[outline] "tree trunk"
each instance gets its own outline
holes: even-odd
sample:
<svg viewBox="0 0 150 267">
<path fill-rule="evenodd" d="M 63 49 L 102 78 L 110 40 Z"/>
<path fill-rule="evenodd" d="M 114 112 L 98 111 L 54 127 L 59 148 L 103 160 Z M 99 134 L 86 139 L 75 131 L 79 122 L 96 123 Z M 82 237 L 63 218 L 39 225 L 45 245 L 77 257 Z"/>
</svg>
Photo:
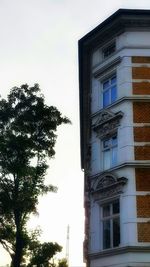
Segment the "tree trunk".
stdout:
<svg viewBox="0 0 150 267">
<path fill-rule="evenodd" d="M 20 231 L 17 231 L 16 234 L 16 241 L 15 252 L 12 262 L 11 266 L 14 267 L 20 267 L 21 265 L 23 253 L 23 244 L 22 235 Z"/>
</svg>

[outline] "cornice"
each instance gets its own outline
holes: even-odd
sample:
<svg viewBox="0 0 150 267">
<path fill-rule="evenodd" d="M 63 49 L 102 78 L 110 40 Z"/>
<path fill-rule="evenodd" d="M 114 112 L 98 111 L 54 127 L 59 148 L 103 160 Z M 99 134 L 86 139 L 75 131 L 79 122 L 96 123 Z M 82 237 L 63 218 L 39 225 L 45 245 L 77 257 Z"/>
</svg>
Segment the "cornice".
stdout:
<svg viewBox="0 0 150 267">
<path fill-rule="evenodd" d="M 116 106 L 125 101 L 135 101 L 142 102 L 143 100 L 147 102 L 150 102 L 150 96 L 148 95 L 137 95 L 135 96 L 126 96 L 119 99 L 113 103 L 107 106 L 107 110 L 108 110 L 113 107 Z M 93 118 L 100 114 L 100 113 L 106 109 L 102 108 L 100 109 L 96 112 L 92 114 L 91 113 L 91 118 Z"/>
<path fill-rule="evenodd" d="M 138 167 L 136 168 L 140 167 L 139 168 L 141 167 L 146 168 L 150 168 L 150 160 L 145 161 L 143 160 L 144 161 L 140 160 L 142 161 L 138 160 L 140 161 L 136 161 L 124 162 L 122 163 L 117 165 L 117 166 L 111 168 L 106 171 L 107 170 L 103 171 L 100 171 L 97 173 L 93 175 L 88 174 L 87 176 L 91 179 L 95 179 L 101 175 L 104 175 L 108 173 L 109 175 L 109 173 L 122 168 L 127 167 Z"/>
<path fill-rule="evenodd" d="M 91 259 L 102 258 L 107 256 L 111 256 L 120 254 L 133 252 L 134 253 L 144 252 L 145 253 L 150 253 L 150 246 L 124 246 L 126 247 L 122 247 L 110 249 L 105 250 L 95 253 L 89 253 L 90 260 Z"/>
<path fill-rule="evenodd" d="M 128 179 L 124 177 L 118 177 L 115 175 L 111 173 L 106 173 L 102 175 L 99 175 L 97 178 L 91 185 L 90 193 L 92 194 L 95 201 L 101 201 L 107 199 L 111 196 L 112 197 L 114 197 L 123 193 L 123 189 L 125 184 L 127 183 Z"/>
<path fill-rule="evenodd" d="M 97 70 L 93 72 L 94 77 L 97 78 L 105 72 L 117 65 L 122 61 L 120 60 L 122 60 L 120 56 L 107 63 L 101 64 L 101 65 Z"/>
<path fill-rule="evenodd" d="M 103 112 L 99 113 L 98 118 L 96 121 L 92 126 L 93 130 L 96 132 L 98 137 L 101 138 L 105 137 L 106 136 L 110 135 L 115 131 L 116 131 L 120 124 L 120 120 L 123 116 L 123 112 L 120 111 L 115 113 L 106 109 L 101 111 Z"/>
</svg>

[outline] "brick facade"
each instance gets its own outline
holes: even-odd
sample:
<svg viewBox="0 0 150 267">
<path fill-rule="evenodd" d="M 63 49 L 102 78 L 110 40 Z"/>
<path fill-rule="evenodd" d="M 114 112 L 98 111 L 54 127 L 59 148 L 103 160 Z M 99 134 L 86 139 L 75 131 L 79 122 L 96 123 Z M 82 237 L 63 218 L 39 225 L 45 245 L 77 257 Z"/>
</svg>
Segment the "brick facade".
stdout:
<svg viewBox="0 0 150 267">
<path fill-rule="evenodd" d="M 150 191 L 150 168 L 137 168 L 135 169 L 136 185 L 136 190 L 139 191 Z"/>
<path fill-rule="evenodd" d="M 150 95 L 150 82 L 145 80 L 150 78 L 150 67 L 143 64 L 150 64 L 150 57 L 132 57 L 132 63 L 141 63 L 141 65 L 132 68 L 132 79 L 140 79 L 143 81 L 133 81 L 132 87 L 134 95 Z M 150 123 L 150 102 L 139 101 L 141 102 L 133 102 L 133 123 Z M 150 191 L 150 168 L 136 168 L 135 171 L 136 190 L 138 191 L 146 191 L 146 192 Z M 137 214 L 137 218 L 150 218 L 150 195 L 136 195 Z M 134 142 L 150 142 L 150 126 L 148 125 L 141 127 L 137 127 L 137 126 L 133 128 L 134 138 Z M 150 223 L 143 222 L 141 223 L 137 223 L 138 237 L 138 242 L 150 242 Z M 147 144 L 142 145 L 136 145 L 134 150 L 135 154 L 135 160 L 150 160 L 150 145 Z"/>
<path fill-rule="evenodd" d="M 134 127 L 134 141 L 137 142 L 150 142 L 150 126 L 147 126 L 143 127 Z"/>
<path fill-rule="evenodd" d="M 137 224 L 138 234 L 138 242 L 150 242 L 150 223 L 139 223 Z"/>
<path fill-rule="evenodd" d="M 137 196 L 136 200 L 137 202 L 137 217 L 144 218 L 149 218 L 150 216 L 150 195 L 143 195 L 145 196 L 141 195 L 143 196 Z"/>
<path fill-rule="evenodd" d="M 150 79 L 150 68 L 146 66 L 144 67 L 133 67 L 132 70 L 132 75 L 133 79 Z"/>
<path fill-rule="evenodd" d="M 133 105 L 133 122 L 136 123 L 150 123 L 150 102 L 134 102 Z"/>
<path fill-rule="evenodd" d="M 133 82 L 132 86 L 133 88 L 133 94 L 138 95 L 149 95 L 150 93 L 150 82 L 146 81 L 141 81 L 143 82 Z"/>
<path fill-rule="evenodd" d="M 135 160 L 150 160 L 150 145 L 147 145 L 143 146 L 135 146 L 135 150 L 134 148 L 135 152 Z"/>
<path fill-rule="evenodd" d="M 150 57 L 137 56 L 133 56 L 132 59 L 132 63 L 150 63 Z"/>
</svg>

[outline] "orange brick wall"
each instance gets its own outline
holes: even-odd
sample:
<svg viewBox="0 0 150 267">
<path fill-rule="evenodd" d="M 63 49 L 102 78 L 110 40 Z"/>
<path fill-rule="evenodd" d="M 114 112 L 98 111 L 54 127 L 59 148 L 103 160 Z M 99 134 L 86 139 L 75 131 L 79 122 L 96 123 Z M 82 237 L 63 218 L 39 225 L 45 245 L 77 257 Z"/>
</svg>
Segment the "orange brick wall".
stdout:
<svg viewBox="0 0 150 267">
<path fill-rule="evenodd" d="M 147 67 L 132 67 L 132 78 L 135 79 L 150 79 L 150 68 L 146 66 Z"/>
<path fill-rule="evenodd" d="M 150 146 L 135 146 L 135 150 L 134 148 L 135 152 L 135 160 L 150 160 Z"/>
<path fill-rule="evenodd" d="M 150 63 L 150 57 L 132 57 L 132 63 L 142 63 L 138 67 L 132 66 L 132 79 L 142 79 L 143 81 L 136 82 L 135 80 L 132 84 L 133 92 L 134 95 L 150 95 L 150 82 L 145 80 L 150 78 L 150 67 L 143 65 L 149 63 Z M 150 123 L 150 102 L 133 102 L 133 123 Z M 136 168 L 135 171 L 136 191 L 150 191 L 150 168 Z M 150 195 L 137 195 L 136 198 L 137 214 L 137 218 L 150 218 Z M 134 142 L 150 142 L 150 126 L 137 127 L 137 126 L 133 128 L 134 134 Z M 144 223 L 137 223 L 138 233 L 138 242 L 150 242 L 150 223 L 142 222 Z M 150 145 L 147 145 L 141 146 L 135 146 L 134 150 L 135 152 L 135 160 L 150 160 Z"/>
<path fill-rule="evenodd" d="M 149 95 L 150 93 L 150 82 L 146 81 L 142 82 L 133 82 L 132 84 L 133 90 L 133 94 L 138 95 Z"/>
<path fill-rule="evenodd" d="M 136 123 L 150 123 L 150 102 L 134 102 L 133 105 L 133 121 Z"/>
<path fill-rule="evenodd" d="M 137 56 L 133 56 L 135 57 L 132 57 L 132 63 L 150 63 L 150 57 Z"/>
<path fill-rule="evenodd" d="M 139 223 L 137 224 L 138 230 L 138 241 L 141 242 L 150 242 L 150 223 Z"/>
<path fill-rule="evenodd" d="M 134 141 L 139 142 L 150 142 L 150 126 L 145 126 L 147 127 L 134 127 Z"/>
<path fill-rule="evenodd" d="M 148 218 L 150 218 L 150 195 L 146 195 L 142 196 L 137 196 L 136 200 L 137 202 L 137 217 Z"/>
<path fill-rule="evenodd" d="M 136 190 L 139 191 L 150 191 L 150 168 L 137 168 L 135 169 L 136 183 Z"/>
<path fill-rule="evenodd" d="M 150 68 L 146 66 L 142 66 L 142 65 L 138 67 L 133 67 L 132 70 L 132 78 L 135 79 L 150 79 Z M 141 81 L 143 82 L 133 82 L 133 94 L 137 94 L 141 95 L 142 94 L 146 94 L 146 95 L 150 94 L 150 82 L 146 81 Z M 150 63 L 150 57 L 132 57 L 132 63 L 141 63 L 143 64 Z"/>
</svg>

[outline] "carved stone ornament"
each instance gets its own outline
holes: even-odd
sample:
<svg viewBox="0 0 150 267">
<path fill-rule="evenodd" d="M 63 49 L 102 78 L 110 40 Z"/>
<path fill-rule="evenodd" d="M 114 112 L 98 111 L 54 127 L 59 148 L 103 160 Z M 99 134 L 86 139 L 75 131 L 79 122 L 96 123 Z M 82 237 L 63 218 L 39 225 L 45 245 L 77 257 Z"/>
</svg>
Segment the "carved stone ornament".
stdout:
<svg viewBox="0 0 150 267">
<path fill-rule="evenodd" d="M 107 110 L 103 110 L 99 115 L 99 116 L 97 120 L 93 125 L 93 130 L 97 133 L 98 137 L 102 138 L 110 134 L 110 135 L 115 131 L 116 131 L 120 124 L 120 120 L 123 116 L 123 112 L 119 111 L 120 112 L 114 113 L 112 112 Z"/>
<path fill-rule="evenodd" d="M 118 178 L 112 174 L 110 173 L 106 173 L 101 176 L 100 174 L 99 178 L 98 176 L 92 187 L 92 194 L 95 200 L 99 200 L 107 198 L 123 193 L 123 188 L 124 186 L 127 182 L 127 178 L 123 177 Z"/>
</svg>

